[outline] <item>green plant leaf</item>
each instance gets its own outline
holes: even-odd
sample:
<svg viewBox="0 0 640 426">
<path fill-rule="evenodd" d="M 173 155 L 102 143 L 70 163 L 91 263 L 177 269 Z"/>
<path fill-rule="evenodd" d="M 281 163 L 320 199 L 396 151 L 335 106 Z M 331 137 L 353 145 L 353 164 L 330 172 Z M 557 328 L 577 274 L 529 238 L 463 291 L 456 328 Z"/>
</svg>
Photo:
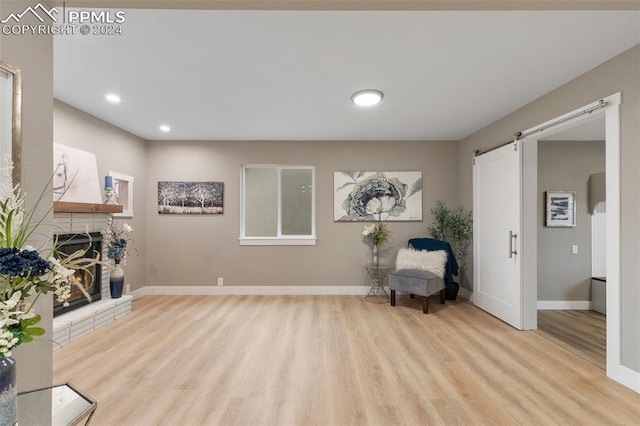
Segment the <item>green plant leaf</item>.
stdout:
<svg viewBox="0 0 640 426">
<path fill-rule="evenodd" d="M 21 324 L 23 330 L 28 327 L 37 324 L 41 319 L 41 315 L 38 314 L 33 317 L 24 319 L 22 319 Z"/>
<path fill-rule="evenodd" d="M 15 210 L 11 210 L 7 216 L 6 222 L 5 233 L 5 241 L 6 239 L 7 246 L 11 247 L 15 245 L 13 243 L 12 240 L 11 231 L 12 223 L 12 219 L 15 212 Z"/>
<path fill-rule="evenodd" d="M 429 232 L 434 238 L 449 242 L 456 257 L 460 264 L 464 264 L 466 255 L 473 238 L 473 217 L 472 212 L 465 212 L 461 207 L 454 211 L 447 208 L 445 204 L 439 199 L 431 210 L 433 217 L 433 222 L 428 228 Z"/>
<path fill-rule="evenodd" d="M 28 335 L 33 336 L 41 336 L 45 334 L 45 329 L 40 327 L 29 327 L 31 328 L 27 328 L 24 330 Z"/>
</svg>

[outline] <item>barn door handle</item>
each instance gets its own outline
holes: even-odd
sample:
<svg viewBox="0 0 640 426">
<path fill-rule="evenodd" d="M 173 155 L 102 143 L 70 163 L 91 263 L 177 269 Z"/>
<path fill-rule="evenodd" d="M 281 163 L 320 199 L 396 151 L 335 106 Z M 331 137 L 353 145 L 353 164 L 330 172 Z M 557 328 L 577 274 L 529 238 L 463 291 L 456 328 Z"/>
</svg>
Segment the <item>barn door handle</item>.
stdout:
<svg viewBox="0 0 640 426">
<path fill-rule="evenodd" d="M 517 239 L 517 234 L 514 234 L 513 231 L 509 231 L 509 258 L 513 258 L 514 255 L 517 255 L 517 250 L 514 250 L 513 246 L 514 246 L 515 239 Z"/>
</svg>

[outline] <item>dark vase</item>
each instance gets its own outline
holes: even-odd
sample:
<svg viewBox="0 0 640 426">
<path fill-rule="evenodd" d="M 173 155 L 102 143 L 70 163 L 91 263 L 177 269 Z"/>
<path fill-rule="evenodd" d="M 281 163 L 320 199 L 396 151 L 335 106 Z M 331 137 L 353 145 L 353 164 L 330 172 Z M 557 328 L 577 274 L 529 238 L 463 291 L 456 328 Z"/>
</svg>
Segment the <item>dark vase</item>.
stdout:
<svg viewBox="0 0 640 426">
<path fill-rule="evenodd" d="M 119 264 L 119 262 L 116 262 L 114 267 L 111 271 L 110 276 L 110 294 L 113 299 L 121 297 L 123 292 L 124 282 L 125 278 L 124 277 L 124 273 Z"/>
<path fill-rule="evenodd" d="M 14 358 L 10 357 L 0 358 L 0 426 L 12 426 L 16 425 L 18 420 L 17 401 L 16 374 L 16 362 Z"/>
<path fill-rule="evenodd" d="M 455 301 L 457 297 L 459 290 L 459 284 L 456 282 L 452 282 L 450 286 L 445 289 L 445 299 L 447 300 L 451 300 Z"/>
</svg>

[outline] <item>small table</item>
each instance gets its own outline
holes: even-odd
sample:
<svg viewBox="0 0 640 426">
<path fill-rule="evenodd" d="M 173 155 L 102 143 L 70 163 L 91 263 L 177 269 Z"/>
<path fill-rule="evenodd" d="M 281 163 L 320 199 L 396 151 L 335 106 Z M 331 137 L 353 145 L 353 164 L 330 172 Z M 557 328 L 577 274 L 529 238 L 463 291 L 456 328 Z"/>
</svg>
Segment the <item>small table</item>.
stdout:
<svg viewBox="0 0 640 426">
<path fill-rule="evenodd" d="M 393 266 L 379 264 L 381 265 L 368 265 L 364 266 L 371 280 L 371 287 L 365 299 L 366 301 L 376 303 L 386 303 L 391 300 L 384 287 L 388 274 L 393 268 Z"/>
<path fill-rule="evenodd" d="M 88 425 L 97 406 L 96 402 L 73 387 L 70 383 L 66 383 L 32 391 L 18 393 L 18 425 L 23 426 L 34 426 L 46 424 L 53 425 Z"/>
</svg>

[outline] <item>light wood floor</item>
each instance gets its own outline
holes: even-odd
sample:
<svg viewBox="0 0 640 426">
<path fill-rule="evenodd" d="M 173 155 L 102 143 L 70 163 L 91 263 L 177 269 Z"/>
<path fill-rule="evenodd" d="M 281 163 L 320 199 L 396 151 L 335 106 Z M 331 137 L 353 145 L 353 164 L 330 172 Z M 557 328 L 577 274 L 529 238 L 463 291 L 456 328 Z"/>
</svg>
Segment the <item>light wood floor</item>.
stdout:
<svg viewBox="0 0 640 426">
<path fill-rule="evenodd" d="M 133 313 L 54 352 L 54 374 L 56 382 L 70 381 L 99 402 L 93 425 L 309 425 L 534 424 L 638 424 L 640 420 L 640 395 L 606 378 L 603 370 L 533 332 L 519 332 L 466 302 L 431 303 L 429 315 L 422 315 L 420 301 L 399 295 L 397 307 L 367 303 L 357 296 L 150 296 L 135 300 Z"/>
<path fill-rule="evenodd" d="M 606 316 L 598 312 L 587 310 L 539 310 L 538 315 L 538 331 L 544 336 L 602 368 L 606 370 Z"/>
</svg>

